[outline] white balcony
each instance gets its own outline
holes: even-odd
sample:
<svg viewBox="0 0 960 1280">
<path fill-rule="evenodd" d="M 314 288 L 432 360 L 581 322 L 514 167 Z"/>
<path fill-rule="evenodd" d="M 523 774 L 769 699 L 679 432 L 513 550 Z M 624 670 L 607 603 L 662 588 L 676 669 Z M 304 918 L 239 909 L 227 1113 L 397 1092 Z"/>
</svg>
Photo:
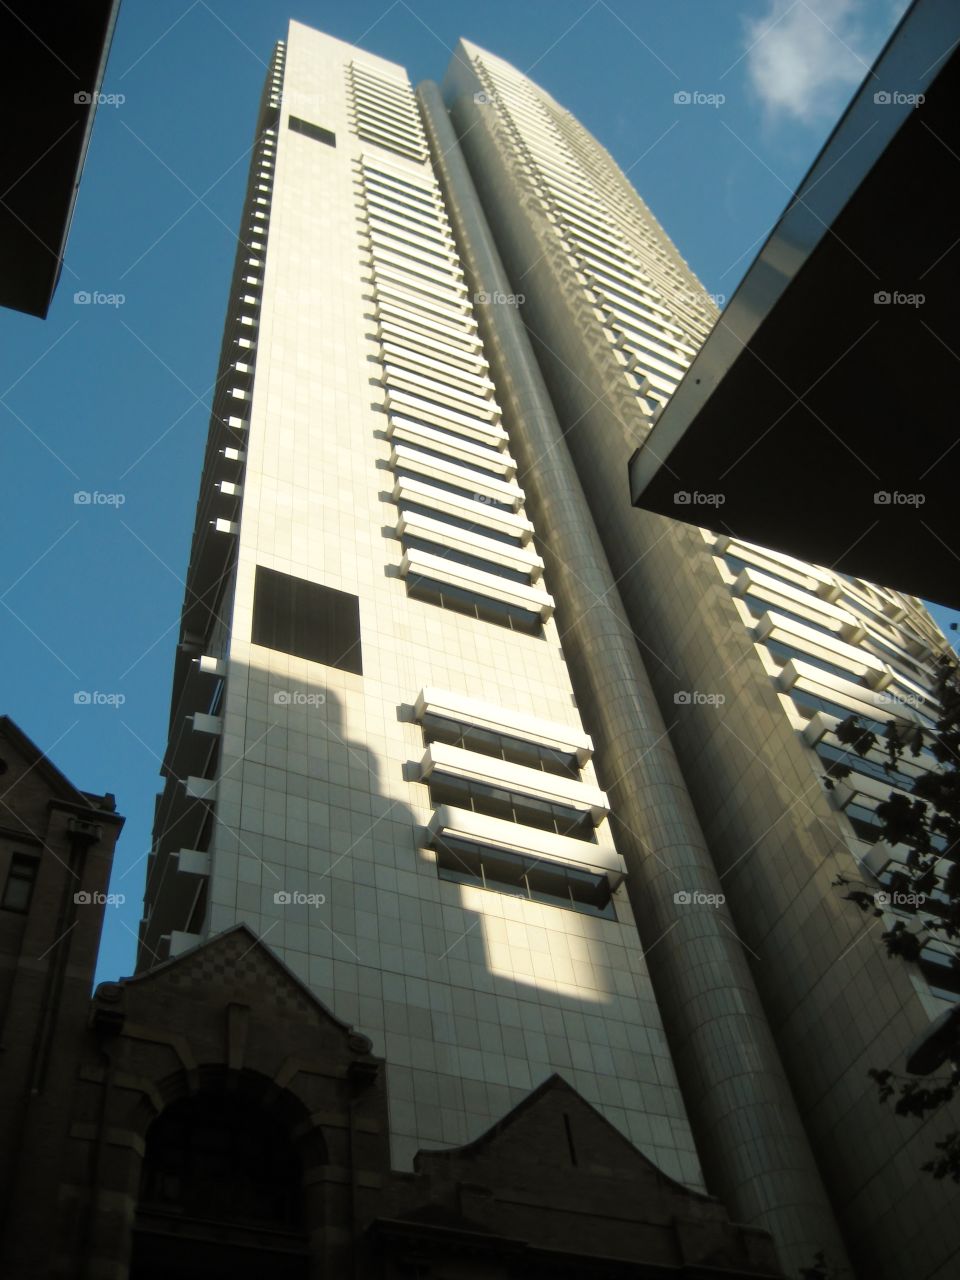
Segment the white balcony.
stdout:
<svg viewBox="0 0 960 1280">
<path fill-rule="evenodd" d="M 400 417 L 391 417 L 387 429 L 388 437 L 397 442 L 441 451 L 449 456 L 451 460 L 468 465 L 473 464 L 495 470 L 505 482 L 512 482 L 516 473 L 516 462 L 510 454 L 467 441 L 444 433 L 441 429 L 429 427 Z"/>
<path fill-rule="evenodd" d="M 471 499 L 447 492 L 430 484 L 428 480 L 421 481 L 407 477 L 397 477 L 392 494 L 396 502 L 407 501 L 493 528 L 518 537 L 524 545 L 529 543 L 533 535 L 533 526 L 524 516 L 485 504 L 481 501 Z"/>
<path fill-rule="evenodd" d="M 427 825 L 431 843 L 441 840 L 458 840 L 495 849 L 505 850 L 530 858 L 582 869 L 606 876 L 614 888 L 621 882 L 625 874 L 623 862 L 610 840 L 596 844 L 472 812 L 449 805 L 440 805 Z"/>
<path fill-rule="evenodd" d="M 401 512 L 396 527 L 396 534 L 401 537 L 406 534 L 461 552 L 479 557 L 509 569 L 529 574 L 533 583 L 542 577 L 543 561 L 531 547 L 517 547 L 503 541 L 464 530 L 446 522 L 416 513 Z"/>
<path fill-rule="evenodd" d="M 430 744 L 420 762 L 421 778 L 428 780 L 435 770 L 460 778 L 516 792 L 583 812 L 589 811 L 594 825 L 598 826 L 610 812 L 606 794 L 591 784 L 514 763 L 492 756 L 438 742 Z"/>
<path fill-rule="evenodd" d="M 516 512 L 523 504 L 525 493 L 515 482 L 501 481 L 455 462 L 435 457 L 403 444 L 394 444 L 391 454 L 391 465 L 426 477 L 443 481 L 471 491 L 483 497 L 507 504 Z"/>
<path fill-rule="evenodd" d="M 399 571 L 404 578 L 414 573 L 440 585 L 444 584 L 536 614 L 545 622 L 552 616 L 555 606 L 554 598 L 538 588 L 518 583 L 447 559 L 414 549 L 404 552 Z"/>
<path fill-rule="evenodd" d="M 590 760 L 593 750 L 592 739 L 578 726 L 564 725 L 520 712 L 507 710 L 499 706 L 435 687 L 425 687 L 420 691 L 415 706 L 415 715 L 418 720 L 430 715 L 481 728 L 541 745 L 564 754 L 575 754 L 581 767 Z"/>
</svg>

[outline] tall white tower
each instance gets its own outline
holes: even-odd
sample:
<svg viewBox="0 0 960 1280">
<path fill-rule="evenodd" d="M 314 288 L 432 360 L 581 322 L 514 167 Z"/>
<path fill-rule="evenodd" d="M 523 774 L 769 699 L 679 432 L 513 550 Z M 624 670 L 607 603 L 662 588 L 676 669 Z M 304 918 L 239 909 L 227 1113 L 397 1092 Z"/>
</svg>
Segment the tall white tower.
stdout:
<svg viewBox="0 0 960 1280">
<path fill-rule="evenodd" d="M 551 1073 L 560 1072 L 667 1173 L 693 1187 L 702 1186 L 699 1164 L 623 880 L 624 872 L 574 696 L 511 445 L 513 425 L 500 406 L 412 91 L 402 68 L 295 23 L 273 61 L 260 118 L 202 481 L 177 663 L 164 791 L 159 800 L 139 963 L 147 967 L 238 921 L 246 921 L 338 1015 L 362 1029 L 389 1061 L 394 1162 L 404 1168 L 421 1145 L 460 1144 L 475 1137 Z"/>
</svg>

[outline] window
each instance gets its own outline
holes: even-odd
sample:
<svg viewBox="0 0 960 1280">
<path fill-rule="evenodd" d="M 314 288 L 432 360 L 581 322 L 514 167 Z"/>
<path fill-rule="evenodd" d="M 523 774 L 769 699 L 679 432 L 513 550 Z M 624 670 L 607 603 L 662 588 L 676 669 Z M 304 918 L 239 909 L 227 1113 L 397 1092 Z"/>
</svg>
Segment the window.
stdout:
<svg viewBox="0 0 960 1280">
<path fill-rule="evenodd" d="M 410 574 L 405 578 L 410 597 L 480 620 L 506 626 L 515 631 L 533 635 L 540 635 L 542 631 L 542 620 L 539 613 L 517 607 L 502 601 L 429 579 L 419 575 Z"/>
<path fill-rule="evenodd" d="M 604 875 L 521 856 L 511 852 L 473 845 L 466 842 L 449 840 L 439 843 L 436 850 L 438 874 L 441 879 L 466 884 L 608 919 L 616 919 L 609 881 Z"/>
<path fill-rule="evenodd" d="M 428 484 L 432 487 L 486 506 L 513 513 L 513 502 L 499 501 L 494 498 L 427 474 L 423 474 L 410 470 L 402 464 L 395 468 L 396 478 Z"/>
<path fill-rule="evenodd" d="M 825 742 L 820 742 L 815 747 L 816 753 L 827 768 L 836 763 L 848 766 L 857 774 L 865 775 L 888 784 L 891 788 L 898 787 L 910 790 L 915 779 L 894 769 L 886 770 L 882 762 L 858 756 L 854 751 L 841 748 Z"/>
<path fill-rule="evenodd" d="M 778 640 L 767 639 L 763 642 L 772 656 L 783 665 L 792 660 L 800 661 L 855 684 L 864 684 L 863 678 L 838 663 L 834 663 L 818 655 L 809 653 L 797 646 Z"/>
<path fill-rule="evenodd" d="M 6 882 L 3 892 L 0 908 L 19 913 L 24 913 L 28 911 L 39 866 L 39 858 L 31 855 L 13 853 Z"/>
<path fill-rule="evenodd" d="M 821 696 L 802 689 L 792 689 L 789 694 L 797 708 L 812 717 L 818 710 L 837 717 L 843 721 L 855 715 L 861 726 L 868 728 L 882 737 L 886 733 L 887 722 L 871 718 L 867 715 Z"/>
<path fill-rule="evenodd" d="M 595 843 L 595 831 L 591 813 L 525 794 L 444 773 L 434 772 L 428 780 L 432 803 L 436 805 L 447 804 L 481 814 L 552 832 L 559 835 Z"/>
<path fill-rule="evenodd" d="M 427 713 L 423 718 L 422 726 L 425 743 L 438 742 L 476 752 L 560 776 L 580 780 L 580 767 L 576 753 L 553 748 Z"/>
<path fill-rule="evenodd" d="M 464 531 L 478 534 L 517 547 L 522 546 L 521 536 L 507 533 L 478 521 L 474 521 L 456 516 L 444 511 L 440 512 L 430 506 L 401 499 L 398 504 L 400 510 L 405 513 L 417 514 L 440 520 Z"/>
<path fill-rule="evenodd" d="M 292 131 L 332 147 L 336 146 L 335 134 L 331 131 L 292 115 L 288 119 L 288 126 Z"/>
<path fill-rule="evenodd" d="M 469 467 L 485 476 L 498 480 L 502 480 L 502 472 L 496 464 L 484 458 L 478 459 L 472 457 L 468 460 L 460 457 L 439 447 L 427 444 L 419 439 L 411 441 L 401 440 L 400 442 L 416 449 L 418 453 L 434 457 L 444 462 Z"/>
<path fill-rule="evenodd" d="M 257 565 L 256 571 L 252 634 L 253 643 L 356 674 L 362 675 L 362 662 L 358 598 L 353 595 Z"/>
<path fill-rule="evenodd" d="M 480 555 L 473 555 L 422 536 L 415 536 L 405 533 L 401 539 L 404 550 L 412 549 L 419 550 L 462 565 L 500 576 L 506 580 L 526 585 L 530 584 L 531 572 L 513 569 L 484 558 Z"/>
<path fill-rule="evenodd" d="M 752 615 L 759 618 L 768 612 L 775 612 L 807 627 L 837 639 L 836 633 L 829 627 L 813 618 L 809 618 L 784 606 L 778 602 L 771 602 L 747 593 L 742 598 Z M 815 607 L 811 602 L 811 608 Z"/>
</svg>

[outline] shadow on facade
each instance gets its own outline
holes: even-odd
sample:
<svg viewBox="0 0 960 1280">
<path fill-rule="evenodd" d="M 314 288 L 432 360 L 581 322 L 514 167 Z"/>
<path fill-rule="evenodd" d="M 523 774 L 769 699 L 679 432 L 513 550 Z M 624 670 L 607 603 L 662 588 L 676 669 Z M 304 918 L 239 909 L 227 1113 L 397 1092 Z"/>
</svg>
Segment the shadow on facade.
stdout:
<svg viewBox="0 0 960 1280">
<path fill-rule="evenodd" d="M 232 664 L 231 689 L 248 680 L 246 734 L 241 757 L 230 753 L 230 707 L 226 708 L 221 794 L 213 836 L 214 867 L 227 860 L 238 870 L 235 882 L 215 876 L 207 909 L 208 935 L 243 921 L 338 1017 L 362 1030 L 389 1063 L 394 1167 L 407 1168 L 419 1147 L 468 1142 L 556 1071 L 662 1168 L 688 1185 L 701 1186 L 700 1172 L 639 944 L 628 917 L 625 925 L 440 878 L 427 844 L 431 804 L 427 786 L 412 780 L 423 746 L 409 707 L 390 704 L 377 725 L 361 678 L 330 672 L 346 692 L 251 667 L 244 675 Z M 404 755 L 391 759 L 399 721 L 403 722 Z"/>
</svg>

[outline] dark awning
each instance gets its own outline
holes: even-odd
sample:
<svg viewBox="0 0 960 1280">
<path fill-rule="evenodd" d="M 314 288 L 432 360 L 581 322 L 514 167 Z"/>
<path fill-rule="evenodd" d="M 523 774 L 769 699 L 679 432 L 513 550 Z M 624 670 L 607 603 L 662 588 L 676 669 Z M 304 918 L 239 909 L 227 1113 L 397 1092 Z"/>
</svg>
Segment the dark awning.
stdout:
<svg viewBox="0 0 960 1280">
<path fill-rule="evenodd" d="M 955 193 L 960 185 L 960 7 L 955 0 L 916 0 L 877 61 L 642 447 L 629 463 L 632 500 L 637 506 L 737 536 L 935 601 L 960 607 L 960 540 L 957 535 L 960 404 L 960 218 Z"/>
<path fill-rule="evenodd" d="M 0 45 L 7 68 L 8 117 L 0 143 L 0 304 L 44 318 L 56 287 L 112 33 L 120 0 L 8 0 L 0 6 Z"/>
</svg>

